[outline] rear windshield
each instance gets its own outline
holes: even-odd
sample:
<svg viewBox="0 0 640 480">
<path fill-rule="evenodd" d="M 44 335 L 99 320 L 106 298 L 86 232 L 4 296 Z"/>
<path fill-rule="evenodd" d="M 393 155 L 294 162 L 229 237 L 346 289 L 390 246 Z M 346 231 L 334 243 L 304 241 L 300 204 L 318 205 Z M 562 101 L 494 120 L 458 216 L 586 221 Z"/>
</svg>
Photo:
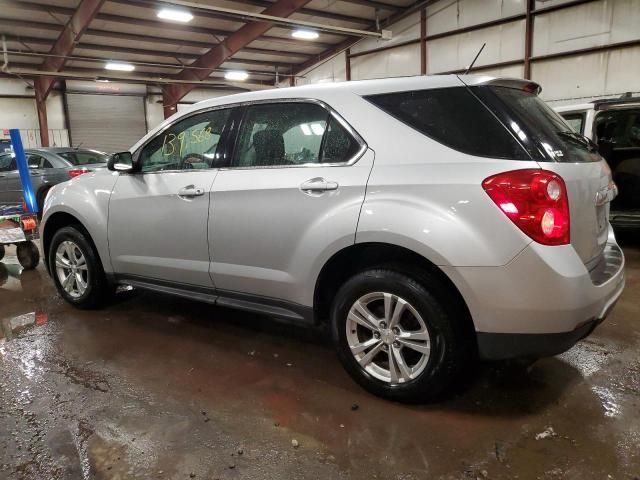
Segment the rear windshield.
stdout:
<svg viewBox="0 0 640 480">
<path fill-rule="evenodd" d="M 465 87 L 448 88 L 407 91 L 364 97 L 369 101 L 394 117 L 423 134 L 449 147 L 461 152 L 477 156 L 497 158 L 530 160 L 530 157 L 516 139 L 486 107 Z"/>
<path fill-rule="evenodd" d="M 534 93 L 524 90 L 506 87 L 484 85 L 469 88 L 475 94 L 483 101 L 520 140 L 522 144 L 535 160 L 563 162 L 592 162 L 601 160 L 595 144 L 581 134 L 575 131 L 553 110 Z"/>
<path fill-rule="evenodd" d="M 77 150 L 79 151 L 62 152 L 57 154 L 75 166 L 78 166 L 90 164 L 103 164 L 107 163 L 108 155 L 104 153 L 95 151 L 89 151 Z"/>
</svg>

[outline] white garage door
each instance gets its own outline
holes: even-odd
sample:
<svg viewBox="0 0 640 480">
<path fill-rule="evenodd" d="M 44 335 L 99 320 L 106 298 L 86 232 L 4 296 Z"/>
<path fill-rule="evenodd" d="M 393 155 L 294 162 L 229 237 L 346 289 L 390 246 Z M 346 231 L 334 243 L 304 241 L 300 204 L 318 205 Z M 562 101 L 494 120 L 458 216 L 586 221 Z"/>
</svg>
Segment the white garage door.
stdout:
<svg viewBox="0 0 640 480">
<path fill-rule="evenodd" d="M 71 141 L 74 146 L 81 144 L 85 147 L 92 148 L 108 152 L 117 152 L 127 150 L 134 144 L 146 133 L 144 103 L 144 97 L 140 96 L 76 94 L 67 94 L 67 100 Z"/>
</svg>

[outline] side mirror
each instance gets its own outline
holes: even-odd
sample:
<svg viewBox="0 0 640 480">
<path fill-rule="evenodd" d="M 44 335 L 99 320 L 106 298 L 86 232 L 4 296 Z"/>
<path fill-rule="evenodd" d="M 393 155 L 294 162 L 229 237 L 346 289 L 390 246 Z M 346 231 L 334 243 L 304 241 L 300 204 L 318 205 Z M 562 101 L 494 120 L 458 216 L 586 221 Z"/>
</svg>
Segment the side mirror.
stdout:
<svg viewBox="0 0 640 480">
<path fill-rule="evenodd" d="M 134 164 L 132 154 L 128 151 L 124 152 L 116 153 L 111 155 L 109 159 L 107 164 L 107 168 L 112 171 L 123 172 L 134 172 Z"/>
</svg>

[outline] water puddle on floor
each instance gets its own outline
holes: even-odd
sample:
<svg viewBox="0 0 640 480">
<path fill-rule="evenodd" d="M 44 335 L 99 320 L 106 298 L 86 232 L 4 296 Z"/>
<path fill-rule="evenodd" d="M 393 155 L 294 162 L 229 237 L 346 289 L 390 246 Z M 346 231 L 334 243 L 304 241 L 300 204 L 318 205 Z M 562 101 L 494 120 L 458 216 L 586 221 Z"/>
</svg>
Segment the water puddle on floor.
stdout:
<svg viewBox="0 0 640 480">
<path fill-rule="evenodd" d="M 47 313 L 41 312 L 32 312 L 9 318 L 0 319 L 0 345 L 15 338 L 20 335 L 36 327 L 42 326 L 48 323 L 49 317 Z"/>
</svg>

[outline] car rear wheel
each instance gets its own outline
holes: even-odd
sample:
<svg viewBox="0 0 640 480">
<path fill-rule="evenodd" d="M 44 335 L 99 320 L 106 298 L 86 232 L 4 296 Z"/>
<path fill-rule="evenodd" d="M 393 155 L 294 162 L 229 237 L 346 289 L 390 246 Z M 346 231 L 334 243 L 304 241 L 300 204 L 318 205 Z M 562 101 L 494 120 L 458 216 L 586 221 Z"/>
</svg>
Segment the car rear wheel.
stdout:
<svg viewBox="0 0 640 480">
<path fill-rule="evenodd" d="M 66 301 L 80 308 L 90 309 L 101 306 L 111 293 L 111 289 L 108 284 L 98 256 L 86 233 L 81 229 L 74 226 L 68 226 L 59 230 L 54 234 L 49 251 L 49 265 L 57 290 Z"/>
<path fill-rule="evenodd" d="M 346 282 L 337 293 L 332 310 L 332 333 L 340 360 L 351 376 L 367 390 L 377 395 L 394 400 L 406 402 L 422 402 L 439 398 L 456 383 L 464 366 L 470 358 L 471 349 L 459 316 L 460 309 L 451 305 L 445 290 L 438 284 L 436 279 L 426 275 L 419 281 L 403 273 L 386 269 L 373 269 L 359 273 Z"/>
</svg>

